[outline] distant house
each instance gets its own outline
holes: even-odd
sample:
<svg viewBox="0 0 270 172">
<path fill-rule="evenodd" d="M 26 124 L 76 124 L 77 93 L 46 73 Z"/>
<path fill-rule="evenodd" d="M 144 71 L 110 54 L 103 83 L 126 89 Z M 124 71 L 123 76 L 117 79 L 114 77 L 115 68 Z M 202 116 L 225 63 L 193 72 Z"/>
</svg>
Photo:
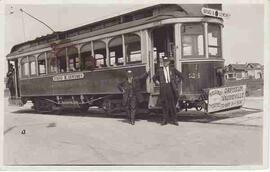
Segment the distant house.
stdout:
<svg viewBox="0 0 270 172">
<path fill-rule="evenodd" d="M 247 64 L 230 64 L 227 66 L 225 66 L 225 73 L 224 75 L 226 80 L 237 80 L 248 79 Z"/>
<path fill-rule="evenodd" d="M 251 79 L 259 79 L 263 78 L 263 66 L 261 64 L 257 63 L 248 63 L 247 66 L 248 77 Z"/>
</svg>

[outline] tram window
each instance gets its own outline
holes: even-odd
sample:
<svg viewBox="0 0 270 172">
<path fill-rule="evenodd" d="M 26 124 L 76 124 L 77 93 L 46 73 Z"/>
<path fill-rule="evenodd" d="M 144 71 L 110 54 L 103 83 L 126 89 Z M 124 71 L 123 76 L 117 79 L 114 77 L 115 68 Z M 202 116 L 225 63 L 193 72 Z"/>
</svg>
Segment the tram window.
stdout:
<svg viewBox="0 0 270 172">
<path fill-rule="evenodd" d="M 29 65 L 27 57 L 25 57 L 21 60 L 22 72 L 22 77 L 27 77 L 29 74 Z"/>
<path fill-rule="evenodd" d="M 48 65 L 49 73 L 56 73 L 57 71 L 57 62 L 56 57 L 53 53 L 49 52 L 47 54 Z"/>
<path fill-rule="evenodd" d="M 30 56 L 29 59 L 30 71 L 30 75 L 36 75 L 36 60 L 34 56 Z"/>
<path fill-rule="evenodd" d="M 94 46 L 94 51 L 96 63 L 96 67 L 100 68 L 105 67 L 107 67 L 106 60 L 106 44 L 104 42 L 100 41 L 94 41 L 93 44 L 94 42 L 93 48 Z"/>
<path fill-rule="evenodd" d="M 221 30 L 219 25 L 218 24 L 214 24 L 210 23 L 208 25 L 208 44 L 209 56 L 220 57 L 221 55 Z"/>
<path fill-rule="evenodd" d="M 45 53 L 42 53 L 42 54 L 38 56 L 38 74 L 41 75 L 46 74 L 46 64 L 45 57 Z"/>
<path fill-rule="evenodd" d="M 128 34 L 124 36 L 125 40 L 125 44 L 126 52 L 127 63 L 138 63 L 142 62 L 141 49 L 140 37 L 138 35 L 132 34 Z"/>
<path fill-rule="evenodd" d="M 59 72 L 65 72 L 67 71 L 66 56 L 66 49 L 64 48 L 58 52 L 56 56 L 57 56 L 57 62 L 59 69 L 58 67 Z"/>
<path fill-rule="evenodd" d="M 201 24 L 184 24 L 182 27 L 182 41 L 183 57 L 188 58 L 196 58 L 204 56 L 204 36 L 203 25 Z"/>
<path fill-rule="evenodd" d="M 110 62 L 110 66 L 114 66 L 123 65 L 124 63 L 123 52 L 122 41 L 122 37 L 120 36 L 118 36 L 114 38 L 110 41 L 109 46 L 109 54 Z"/>
<path fill-rule="evenodd" d="M 69 71 L 75 71 L 79 70 L 80 66 L 79 61 L 78 51 L 77 48 L 73 47 L 68 47 L 67 52 L 68 59 Z"/>
</svg>

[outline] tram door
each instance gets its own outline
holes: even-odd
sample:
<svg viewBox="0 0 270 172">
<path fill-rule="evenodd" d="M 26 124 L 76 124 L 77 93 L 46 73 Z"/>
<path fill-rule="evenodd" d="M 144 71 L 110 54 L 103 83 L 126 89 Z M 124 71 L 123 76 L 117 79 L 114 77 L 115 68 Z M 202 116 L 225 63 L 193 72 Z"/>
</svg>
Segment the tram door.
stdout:
<svg viewBox="0 0 270 172">
<path fill-rule="evenodd" d="M 171 25 L 166 25 L 161 27 L 155 28 L 152 31 L 151 37 L 152 36 L 151 40 L 152 50 L 153 55 L 152 53 L 153 60 L 151 60 L 151 65 L 154 69 L 155 70 L 152 69 L 153 74 L 155 74 L 160 66 L 162 66 L 162 61 L 161 59 L 165 56 L 170 58 L 174 58 L 174 27 Z M 157 96 L 159 93 L 159 86 L 157 86 L 153 84 L 152 93 L 153 96 L 151 98 L 154 100 L 151 102 L 152 106 L 158 106 L 157 97 Z"/>
</svg>

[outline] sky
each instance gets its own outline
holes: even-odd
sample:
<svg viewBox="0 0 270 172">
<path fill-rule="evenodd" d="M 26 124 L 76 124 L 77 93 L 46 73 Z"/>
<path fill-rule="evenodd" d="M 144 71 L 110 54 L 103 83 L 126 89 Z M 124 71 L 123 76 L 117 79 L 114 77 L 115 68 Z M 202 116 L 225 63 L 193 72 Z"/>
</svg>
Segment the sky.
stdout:
<svg viewBox="0 0 270 172">
<path fill-rule="evenodd" d="M 5 18 L 5 29 L 6 33 L 5 44 L 5 54 L 8 54 L 13 45 L 44 35 L 52 33 L 50 30 L 40 23 L 20 12 L 19 9 L 21 8 L 38 18 L 57 31 L 61 31 L 69 29 L 93 22 L 102 19 L 117 15 L 121 13 L 141 8 L 150 5 L 144 4 L 125 4 L 121 5 L 111 4 L 105 4 L 71 5 L 18 5 L 6 5 Z M 258 62 L 263 64 L 264 44 L 264 8 L 263 4 L 225 4 L 223 7 L 223 11 L 228 13 L 232 16 L 224 20 L 223 39 L 223 53 L 225 61 L 225 64 L 236 63 L 243 63 Z M 13 14 L 9 14 L 12 10 Z"/>
</svg>

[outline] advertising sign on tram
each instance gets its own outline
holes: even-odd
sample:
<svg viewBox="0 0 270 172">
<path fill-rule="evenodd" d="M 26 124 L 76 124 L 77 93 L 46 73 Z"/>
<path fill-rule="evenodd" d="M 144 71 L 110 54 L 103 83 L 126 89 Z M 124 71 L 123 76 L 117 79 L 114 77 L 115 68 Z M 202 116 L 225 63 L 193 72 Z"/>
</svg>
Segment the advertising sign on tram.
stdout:
<svg viewBox="0 0 270 172">
<path fill-rule="evenodd" d="M 208 112 L 214 112 L 222 110 L 229 109 L 234 107 L 238 107 L 243 105 L 244 103 L 246 89 L 246 85 L 238 85 L 240 86 L 235 86 L 218 88 L 214 88 L 209 90 L 208 99 L 209 97 L 208 106 Z"/>
</svg>

